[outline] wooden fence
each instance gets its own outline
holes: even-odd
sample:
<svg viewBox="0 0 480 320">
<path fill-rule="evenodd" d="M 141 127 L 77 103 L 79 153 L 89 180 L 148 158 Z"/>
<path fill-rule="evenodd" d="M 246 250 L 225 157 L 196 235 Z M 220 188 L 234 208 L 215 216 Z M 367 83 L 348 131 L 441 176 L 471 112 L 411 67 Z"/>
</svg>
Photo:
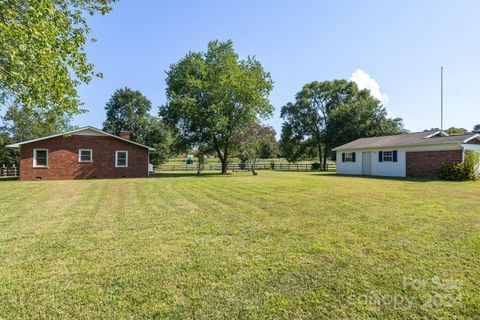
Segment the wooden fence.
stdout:
<svg viewBox="0 0 480 320">
<path fill-rule="evenodd" d="M 14 165 L 10 167 L 4 165 L 0 167 L 0 177 L 12 177 L 19 176 L 19 168 Z"/>
<path fill-rule="evenodd" d="M 336 171 L 336 165 L 331 163 L 327 164 L 325 170 L 322 168 L 319 170 L 312 170 L 312 163 L 304 163 L 300 164 L 296 163 L 271 164 L 265 163 L 263 164 L 257 164 L 254 168 L 258 170 L 292 171 L 302 172 L 309 171 Z M 159 167 L 155 167 L 154 171 L 197 171 L 197 165 L 164 165 Z M 7 167 L 4 165 L 0 167 L 0 177 L 14 177 L 19 176 L 19 168 L 15 166 Z M 251 171 L 251 164 L 231 164 L 227 166 L 227 170 L 235 172 L 246 171 Z M 214 170 L 219 171 L 222 169 L 220 164 L 206 164 L 201 170 Z"/>
<path fill-rule="evenodd" d="M 299 172 L 304 171 L 336 171 L 336 165 L 331 163 L 327 164 L 325 170 L 322 168 L 319 170 L 312 170 L 312 163 L 303 163 L 301 164 L 293 163 L 271 164 L 266 163 L 262 164 L 257 164 L 255 167 L 256 170 L 264 170 L 287 171 L 295 171 Z M 162 165 L 162 166 L 154 168 L 154 171 L 197 171 L 197 165 Z M 246 164 L 244 165 L 240 164 L 229 164 L 226 170 L 235 172 L 242 171 L 250 171 L 252 164 Z M 221 164 L 205 164 L 201 170 L 222 170 Z"/>
</svg>

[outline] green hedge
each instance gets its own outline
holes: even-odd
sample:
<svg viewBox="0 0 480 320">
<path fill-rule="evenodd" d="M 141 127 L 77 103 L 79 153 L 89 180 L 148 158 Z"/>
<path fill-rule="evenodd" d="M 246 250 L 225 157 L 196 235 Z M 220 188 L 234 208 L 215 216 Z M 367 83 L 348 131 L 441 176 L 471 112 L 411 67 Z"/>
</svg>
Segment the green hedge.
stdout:
<svg viewBox="0 0 480 320">
<path fill-rule="evenodd" d="M 454 163 L 445 165 L 440 169 L 439 174 L 439 178 L 443 180 L 460 181 L 474 181 L 480 179 L 479 170 L 480 158 L 478 153 L 470 150 L 465 152 L 465 158 L 463 163 Z"/>
</svg>

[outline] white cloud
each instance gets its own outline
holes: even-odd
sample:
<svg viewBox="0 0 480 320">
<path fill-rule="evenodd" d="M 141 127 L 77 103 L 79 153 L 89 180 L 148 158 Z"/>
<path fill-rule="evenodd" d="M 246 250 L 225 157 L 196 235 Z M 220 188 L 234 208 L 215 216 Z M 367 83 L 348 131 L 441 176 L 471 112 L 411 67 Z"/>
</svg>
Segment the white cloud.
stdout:
<svg viewBox="0 0 480 320">
<path fill-rule="evenodd" d="M 380 87 L 376 80 L 373 78 L 362 69 L 358 69 L 350 76 L 350 81 L 355 82 L 360 89 L 367 89 L 371 91 L 372 96 L 379 100 L 384 106 L 388 103 L 388 98 L 387 94 L 381 92 Z"/>
</svg>

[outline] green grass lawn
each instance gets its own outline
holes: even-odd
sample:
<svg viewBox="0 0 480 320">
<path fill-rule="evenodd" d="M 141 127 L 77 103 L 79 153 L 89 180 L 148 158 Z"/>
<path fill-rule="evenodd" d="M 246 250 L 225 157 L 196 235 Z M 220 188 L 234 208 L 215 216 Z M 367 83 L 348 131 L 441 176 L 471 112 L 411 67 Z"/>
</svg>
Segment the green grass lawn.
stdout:
<svg viewBox="0 0 480 320">
<path fill-rule="evenodd" d="M 480 183 L 450 183 L 336 176 L 331 174 L 275 172 L 261 171 L 256 178 L 244 172 L 226 176 L 209 174 L 199 177 L 178 172 L 145 179 L 24 182 L 0 180 L 0 319 L 39 319 L 44 318 L 115 319 L 304 319 L 311 318 L 373 319 L 479 318 L 480 312 Z"/>
</svg>

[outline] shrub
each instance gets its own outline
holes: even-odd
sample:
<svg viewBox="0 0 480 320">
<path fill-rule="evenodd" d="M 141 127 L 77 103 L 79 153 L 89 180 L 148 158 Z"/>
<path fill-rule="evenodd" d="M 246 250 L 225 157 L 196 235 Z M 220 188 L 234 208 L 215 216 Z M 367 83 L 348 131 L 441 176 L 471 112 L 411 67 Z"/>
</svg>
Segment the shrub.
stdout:
<svg viewBox="0 0 480 320">
<path fill-rule="evenodd" d="M 321 164 L 317 162 L 313 163 L 311 165 L 311 170 L 320 170 L 321 166 Z"/>
<path fill-rule="evenodd" d="M 453 163 L 442 166 L 439 172 L 439 178 L 443 180 L 462 181 L 474 181 L 480 178 L 479 170 L 480 158 L 478 153 L 470 150 L 465 152 L 465 158 L 463 163 Z"/>
</svg>

